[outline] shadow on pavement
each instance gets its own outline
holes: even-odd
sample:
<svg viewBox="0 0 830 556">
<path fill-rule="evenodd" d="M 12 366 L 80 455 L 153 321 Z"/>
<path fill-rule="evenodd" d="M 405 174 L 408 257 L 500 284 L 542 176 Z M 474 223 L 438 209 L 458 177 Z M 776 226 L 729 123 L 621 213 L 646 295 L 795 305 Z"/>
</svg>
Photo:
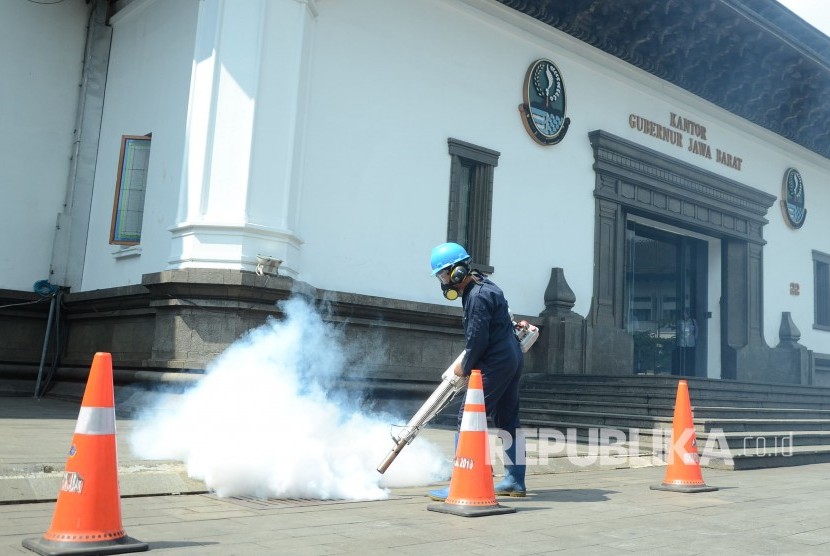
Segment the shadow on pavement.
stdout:
<svg viewBox="0 0 830 556">
<path fill-rule="evenodd" d="M 198 546 L 207 546 L 220 544 L 217 542 L 206 542 L 184 541 L 163 541 L 159 542 L 146 542 L 149 546 L 150 550 L 156 549 L 179 548 Z"/>
<path fill-rule="evenodd" d="M 526 500 L 533 501 L 575 502 L 597 502 L 609 500 L 608 495 L 617 494 L 617 491 L 598 489 L 534 489 L 529 491 Z M 512 500 L 521 500 L 521 498 L 515 498 Z"/>
</svg>

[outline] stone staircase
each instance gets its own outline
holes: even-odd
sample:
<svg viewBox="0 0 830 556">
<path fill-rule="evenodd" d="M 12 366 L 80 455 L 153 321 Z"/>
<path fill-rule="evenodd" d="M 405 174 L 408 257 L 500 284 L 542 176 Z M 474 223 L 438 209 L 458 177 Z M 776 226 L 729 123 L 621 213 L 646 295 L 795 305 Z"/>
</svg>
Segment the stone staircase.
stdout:
<svg viewBox="0 0 830 556">
<path fill-rule="evenodd" d="M 800 465 L 830 461 L 830 387 L 746 383 L 687 377 L 698 447 L 702 466 L 733 470 Z M 565 375 L 528 375 L 522 380 L 522 427 L 553 431 L 554 441 L 564 435 L 568 442 L 575 441 L 583 452 L 592 445 L 600 447 L 622 442 L 630 455 L 661 458 L 664 454 L 671 432 L 674 405 L 679 377 L 663 375 L 628 376 Z"/>
</svg>

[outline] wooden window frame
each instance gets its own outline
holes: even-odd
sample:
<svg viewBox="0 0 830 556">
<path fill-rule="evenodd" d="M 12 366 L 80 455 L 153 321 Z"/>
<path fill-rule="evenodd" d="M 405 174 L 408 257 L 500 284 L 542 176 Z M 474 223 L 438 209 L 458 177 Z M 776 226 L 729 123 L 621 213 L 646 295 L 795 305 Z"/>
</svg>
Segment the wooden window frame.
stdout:
<svg viewBox="0 0 830 556">
<path fill-rule="evenodd" d="M 819 330 L 830 331 L 830 255 L 814 250 L 812 252 L 814 279 L 814 321 L 813 328 Z M 825 268 L 823 280 L 819 270 L 819 265 L 824 265 Z M 819 306 L 823 303 L 824 307 Z"/>
<path fill-rule="evenodd" d="M 141 227 L 138 231 L 138 238 L 134 240 L 121 239 L 116 237 L 117 233 L 117 226 L 119 218 L 119 207 L 121 203 L 122 187 L 125 183 L 124 176 L 127 169 L 124 165 L 129 143 L 135 141 L 146 142 L 151 145 L 152 133 L 143 136 L 133 135 L 122 135 L 115 192 L 114 198 L 109 241 L 110 244 L 128 246 L 139 245 L 141 237 Z M 146 194 L 146 179 L 145 177 L 144 189 Z M 143 216 L 143 204 L 142 206 L 142 218 Z M 147 170 L 149 170 L 149 161 Z"/>
<path fill-rule="evenodd" d="M 449 202 L 447 237 L 450 242 L 462 243 L 471 256 L 474 268 L 487 274 L 494 272 L 494 268 L 490 264 L 490 254 L 494 169 L 498 164 L 499 152 L 455 139 L 449 138 L 448 143 L 451 162 Z M 462 219 L 461 210 L 462 204 L 461 196 L 464 186 L 462 179 L 465 167 L 470 170 L 470 193 L 466 230 L 460 229 Z M 463 232 L 466 232 L 466 241 L 462 241 Z"/>
</svg>

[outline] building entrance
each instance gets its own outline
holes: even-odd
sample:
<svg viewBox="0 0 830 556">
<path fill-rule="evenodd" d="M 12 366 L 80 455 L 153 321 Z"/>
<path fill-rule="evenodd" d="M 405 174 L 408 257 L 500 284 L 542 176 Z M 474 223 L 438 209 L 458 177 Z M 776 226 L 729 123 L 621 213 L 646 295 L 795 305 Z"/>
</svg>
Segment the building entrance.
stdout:
<svg viewBox="0 0 830 556">
<path fill-rule="evenodd" d="M 654 228 L 629 220 L 626 225 L 624 299 L 625 327 L 634 339 L 633 369 L 634 373 L 663 373 L 684 376 L 706 376 L 707 301 L 707 242 L 698 239 Z"/>
</svg>

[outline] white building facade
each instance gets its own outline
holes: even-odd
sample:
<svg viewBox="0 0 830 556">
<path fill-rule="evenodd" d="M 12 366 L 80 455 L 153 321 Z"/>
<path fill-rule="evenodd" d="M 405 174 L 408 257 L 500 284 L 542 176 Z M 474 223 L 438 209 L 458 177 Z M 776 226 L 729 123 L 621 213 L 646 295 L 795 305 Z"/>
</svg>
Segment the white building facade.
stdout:
<svg viewBox="0 0 830 556">
<path fill-rule="evenodd" d="M 701 89 L 666 79 L 658 62 L 635 63 L 596 46 L 598 39 L 565 32 L 585 14 L 547 14 L 541 3 L 486 0 L 199 0 L 65 1 L 55 5 L 9 2 L 0 7 L 4 46 L 4 74 L 14 76 L 0 89 L 5 113 L 2 235 L 0 286 L 11 304 L 40 279 L 64 288 L 69 332 L 64 357 L 79 364 L 89 351 L 114 351 L 124 365 L 152 368 L 197 368 L 269 311 L 265 306 L 301 285 L 363 309 L 342 316 L 397 323 L 387 337 L 393 347 L 406 342 L 406 331 L 423 340 L 417 354 L 390 355 L 384 369 L 412 363 L 413 373 L 443 366 L 458 345 L 456 306 L 442 299 L 427 263 L 432 246 L 448 240 L 463 242 L 506 293 L 514 313 L 530 317 L 545 330 L 544 347 L 532 362 L 534 372 L 619 373 L 653 372 L 755 381 L 824 384 L 822 354 L 829 353 L 830 178 L 829 137 L 778 126 L 754 99 L 740 100 L 737 76 L 687 53 L 700 70 Z M 817 33 L 788 46 L 802 65 L 830 84 L 830 39 Z M 205 334 L 181 312 L 202 306 L 229 313 L 244 303 L 257 303 L 257 316 Z M 752 28 L 772 45 L 784 23 L 808 34 L 812 28 L 764 0 Z M 536 140 L 521 111 L 529 88 L 555 108 L 539 108 L 536 123 L 556 135 L 549 145 Z M 692 31 L 673 21 L 653 30 L 701 34 L 712 45 L 744 32 L 744 27 L 705 27 Z M 830 90 L 816 91 L 817 105 L 798 105 L 811 118 L 828 118 Z M 254 274 L 258 255 L 283 261 L 272 280 Z M 19 352 L 7 347 L 7 361 L 31 361 L 39 345 Z M 18 315 L 34 331 L 44 323 L 43 314 Z M 34 50 L 24 29 L 48 29 Z M 786 73 L 774 65 L 757 69 L 776 80 Z M 706 21 L 699 6 L 679 19 Z M 758 108 L 750 119 L 727 103 Z M 608 14 L 609 43 L 620 32 Z M 436 342 L 443 346 L 432 359 L 424 355 Z M 253 301 L 260 289 L 272 296 Z"/>
</svg>

